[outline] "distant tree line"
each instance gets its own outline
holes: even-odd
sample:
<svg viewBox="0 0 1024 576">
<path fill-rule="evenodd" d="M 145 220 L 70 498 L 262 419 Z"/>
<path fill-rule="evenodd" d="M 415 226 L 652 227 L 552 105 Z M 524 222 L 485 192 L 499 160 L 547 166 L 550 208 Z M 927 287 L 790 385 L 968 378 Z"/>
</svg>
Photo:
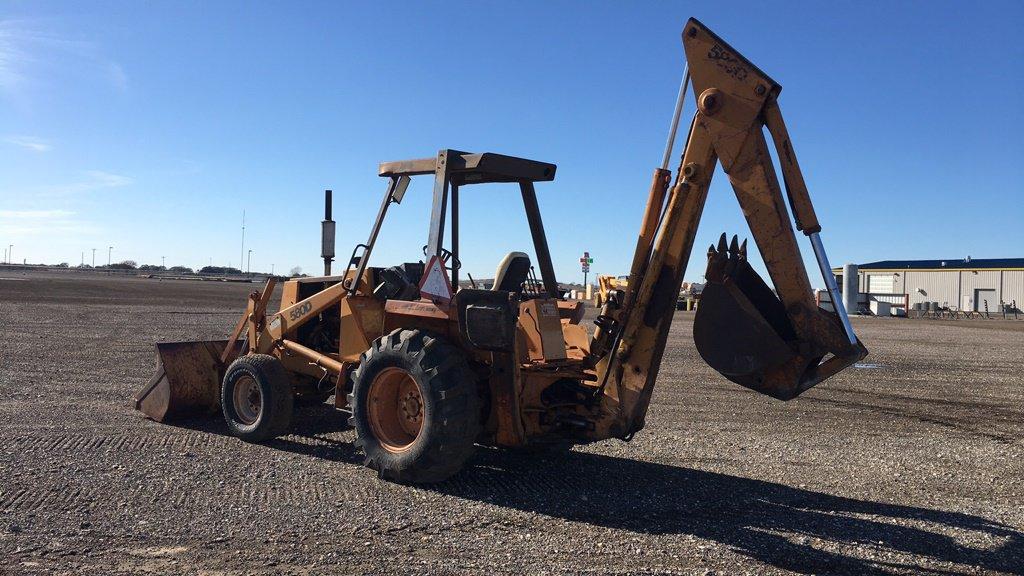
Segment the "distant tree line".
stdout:
<svg viewBox="0 0 1024 576">
<path fill-rule="evenodd" d="M 136 270 L 142 272 L 170 272 L 183 275 L 199 274 L 210 275 L 244 275 L 243 271 L 237 268 L 228 266 L 205 266 L 196 271 L 189 267 L 178 265 L 169 268 L 162 265 L 146 264 L 139 265 L 135 260 L 125 260 L 107 265 L 92 266 L 84 263 L 73 267 L 79 269 L 114 270 Z M 290 277 L 304 277 L 301 267 L 295 266 L 290 271 Z M 54 266 L 61 268 L 72 268 L 66 261 Z"/>
<path fill-rule="evenodd" d="M 208 274 L 223 275 L 234 274 L 238 275 L 243 274 L 241 270 L 233 267 L 211 266 L 205 266 L 198 271 L 201 274 Z"/>
</svg>

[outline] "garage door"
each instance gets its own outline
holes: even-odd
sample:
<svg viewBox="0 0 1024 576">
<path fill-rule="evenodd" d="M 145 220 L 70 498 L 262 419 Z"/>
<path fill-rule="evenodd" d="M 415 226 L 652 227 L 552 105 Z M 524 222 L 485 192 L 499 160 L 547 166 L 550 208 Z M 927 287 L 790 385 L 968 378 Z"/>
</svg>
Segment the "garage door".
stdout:
<svg viewBox="0 0 1024 576">
<path fill-rule="evenodd" d="M 996 293 L 996 289 L 975 289 L 974 310 L 980 312 L 985 312 L 987 307 L 987 311 L 992 312 L 997 312 L 999 309 L 998 302 L 995 297 Z"/>
<path fill-rule="evenodd" d="M 891 294 L 895 292 L 894 281 L 894 276 L 891 274 L 868 275 L 868 292 L 876 294 Z"/>
</svg>

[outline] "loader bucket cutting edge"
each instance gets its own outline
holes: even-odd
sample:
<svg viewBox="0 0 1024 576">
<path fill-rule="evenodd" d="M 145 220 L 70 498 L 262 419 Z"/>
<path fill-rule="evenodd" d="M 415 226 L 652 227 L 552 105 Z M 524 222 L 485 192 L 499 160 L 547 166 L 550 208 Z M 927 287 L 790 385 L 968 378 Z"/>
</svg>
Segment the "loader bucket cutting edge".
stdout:
<svg viewBox="0 0 1024 576">
<path fill-rule="evenodd" d="M 226 366 L 219 360 L 227 344 L 227 340 L 156 343 L 157 361 L 157 371 L 150 381 L 134 395 L 135 408 L 153 420 L 160 422 L 176 418 L 210 414 L 218 410 L 221 379 Z"/>
</svg>

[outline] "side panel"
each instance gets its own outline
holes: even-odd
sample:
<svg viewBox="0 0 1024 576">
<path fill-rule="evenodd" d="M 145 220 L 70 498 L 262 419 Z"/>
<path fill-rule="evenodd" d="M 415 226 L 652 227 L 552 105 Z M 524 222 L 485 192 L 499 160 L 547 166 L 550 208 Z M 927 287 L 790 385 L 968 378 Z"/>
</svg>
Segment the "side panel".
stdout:
<svg viewBox="0 0 1024 576">
<path fill-rule="evenodd" d="M 398 328 L 417 328 L 427 330 L 450 338 L 453 321 L 448 311 L 426 300 L 414 301 L 388 300 L 384 305 L 383 309 L 384 313 L 381 334 L 388 333 Z"/>
<path fill-rule="evenodd" d="M 556 300 L 539 298 L 520 303 L 519 326 L 525 341 L 529 359 L 533 361 L 561 360 L 566 358 L 566 347 L 558 308 Z"/>
<path fill-rule="evenodd" d="M 341 317 L 340 352 L 342 361 L 349 362 L 357 362 L 360 355 L 368 349 L 373 340 L 383 335 L 384 313 L 383 307 L 379 301 L 372 297 L 354 296 L 341 299 Z"/>
</svg>

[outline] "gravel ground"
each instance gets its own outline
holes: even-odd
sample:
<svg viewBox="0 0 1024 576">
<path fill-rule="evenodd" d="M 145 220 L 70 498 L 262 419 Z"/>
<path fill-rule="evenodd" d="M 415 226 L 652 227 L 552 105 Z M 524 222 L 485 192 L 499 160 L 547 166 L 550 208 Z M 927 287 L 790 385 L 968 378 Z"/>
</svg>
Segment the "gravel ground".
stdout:
<svg viewBox="0 0 1024 576">
<path fill-rule="evenodd" d="M 678 313 L 646 428 L 630 443 L 607 441 L 547 460 L 483 448 L 460 475 L 438 487 L 418 488 L 384 483 L 362 465 L 343 417 L 327 404 L 299 411 L 293 435 L 262 445 L 248 445 L 231 438 L 218 418 L 163 425 L 143 419 L 130 407 L 130 395 L 152 375 L 153 342 L 224 337 L 231 328 L 252 285 L 106 278 L 83 275 L 0 273 L 0 528 L 0 573 L 318 574 L 329 571 L 342 573 L 529 574 L 1024 573 L 1023 439 L 1024 429 L 1024 321 L 853 320 L 871 353 L 865 362 L 787 404 L 734 387 L 703 364 L 691 344 L 692 314 Z"/>
</svg>

